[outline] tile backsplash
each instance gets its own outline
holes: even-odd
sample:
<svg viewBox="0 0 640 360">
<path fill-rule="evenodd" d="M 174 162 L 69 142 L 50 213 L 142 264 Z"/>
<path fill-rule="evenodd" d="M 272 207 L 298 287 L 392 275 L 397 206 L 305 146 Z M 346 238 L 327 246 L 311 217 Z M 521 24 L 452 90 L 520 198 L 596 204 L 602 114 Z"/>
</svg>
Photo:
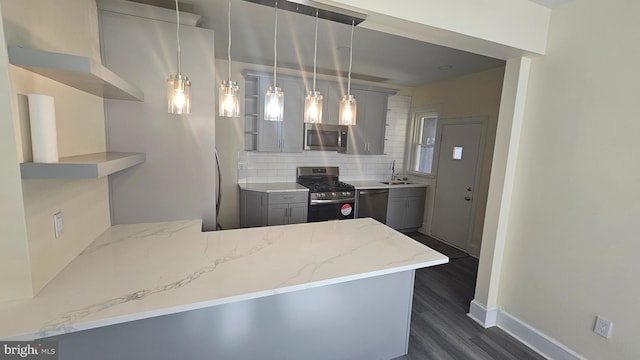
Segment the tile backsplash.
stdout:
<svg viewBox="0 0 640 360">
<path fill-rule="evenodd" d="M 410 111 L 411 97 L 402 95 L 394 95 L 389 97 L 385 141 L 385 155 L 354 155 L 325 151 L 304 151 L 300 153 L 264 153 L 243 151 L 238 153 L 238 183 L 296 182 L 296 166 L 340 166 L 340 180 L 346 181 L 353 180 L 381 180 L 390 178 L 392 162 L 396 160 L 396 172 L 401 173 L 403 169 L 407 127 Z"/>
</svg>

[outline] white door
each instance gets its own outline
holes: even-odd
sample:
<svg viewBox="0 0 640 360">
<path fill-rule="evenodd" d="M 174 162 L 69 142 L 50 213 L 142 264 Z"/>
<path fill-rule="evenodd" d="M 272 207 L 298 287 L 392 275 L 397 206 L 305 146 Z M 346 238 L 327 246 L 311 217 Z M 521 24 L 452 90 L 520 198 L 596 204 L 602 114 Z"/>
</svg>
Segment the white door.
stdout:
<svg viewBox="0 0 640 360">
<path fill-rule="evenodd" d="M 468 245 L 473 216 L 474 194 L 479 172 L 478 162 L 480 157 L 483 134 L 483 119 L 470 119 L 468 120 L 451 120 L 442 122 L 438 160 L 431 233 L 435 237 L 462 249 L 466 250 Z"/>
</svg>

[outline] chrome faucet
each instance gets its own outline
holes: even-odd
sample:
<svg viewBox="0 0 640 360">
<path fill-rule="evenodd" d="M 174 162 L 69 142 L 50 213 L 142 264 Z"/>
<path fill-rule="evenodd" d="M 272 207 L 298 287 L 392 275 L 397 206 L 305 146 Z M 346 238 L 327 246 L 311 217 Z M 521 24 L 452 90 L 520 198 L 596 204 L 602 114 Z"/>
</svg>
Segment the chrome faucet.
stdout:
<svg viewBox="0 0 640 360">
<path fill-rule="evenodd" d="M 391 170 L 392 170 L 391 176 L 391 180 L 389 181 L 393 182 L 394 181 L 396 176 L 395 169 L 395 160 L 393 160 L 392 166 Z"/>
</svg>

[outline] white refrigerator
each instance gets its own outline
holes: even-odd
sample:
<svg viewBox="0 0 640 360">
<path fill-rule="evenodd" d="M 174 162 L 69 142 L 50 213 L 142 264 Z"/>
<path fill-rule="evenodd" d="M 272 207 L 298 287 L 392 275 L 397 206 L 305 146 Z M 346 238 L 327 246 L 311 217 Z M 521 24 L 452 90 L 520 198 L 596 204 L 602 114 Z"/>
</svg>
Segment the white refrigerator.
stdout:
<svg viewBox="0 0 640 360">
<path fill-rule="evenodd" d="M 111 175 L 109 181 L 112 224 L 154 222 L 193 219 L 203 219 L 203 231 L 216 230 L 215 192 L 216 187 L 215 166 L 215 93 L 216 89 L 214 47 L 214 34 L 211 30 L 184 25 L 180 25 L 180 41 L 182 56 L 182 74 L 188 76 L 192 83 L 192 113 L 188 115 L 171 115 L 167 113 L 166 82 L 169 75 L 177 73 L 176 23 L 99 9 L 103 64 L 144 91 L 144 102 L 115 101 L 105 100 L 106 133 L 108 151 L 121 152 L 146 152 L 146 162 L 127 171 Z"/>
</svg>

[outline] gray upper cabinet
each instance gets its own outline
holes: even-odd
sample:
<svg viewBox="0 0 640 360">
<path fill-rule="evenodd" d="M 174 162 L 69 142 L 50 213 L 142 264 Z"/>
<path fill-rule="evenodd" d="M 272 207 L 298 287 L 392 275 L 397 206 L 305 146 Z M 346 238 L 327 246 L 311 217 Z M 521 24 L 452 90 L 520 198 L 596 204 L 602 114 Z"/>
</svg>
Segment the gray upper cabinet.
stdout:
<svg viewBox="0 0 640 360">
<path fill-rule="evenodd" d="M 346 153 L 353 154 L 357 154 L 376 155 L 384 153 L 384 141 L 388 99 L 389 93 L 368 90 L 356 89 L 352 89 L 351 94 L 356 97 L 357 105 L 357 120 L 356 125 L 349 127 L 349 136 Z"/>
<path fill-rule="evenodd" d="M 338 125 L 338 117 L 340 105 L 340 101 L 342 98 L 342 91 L 340 88 L 340 84 L 331 82 L 333 83 L 327 83 L 326 92 L 324 96 L 324 107 L 322 110 L 322 115 L 324 123 L 329 124 Z"/>
<path fill-rule="evenodd" d="M 284 117 L 281 130 L 282 144 L 282 152 L 301 152 L 303 149 L 303 125 L 305 89 L 302 79 L 289 79 L 287 78 L 282 80 L 282 85 L 285 96 Z"/>
<path fill-rule="evenodd" d="M 339 84 L 334 82 L 319 82 L 316 90 L 321 91 L 323 98 L 323 123 L 326 124 L 338 125 L 339 121 L 338 122 L 339 109 L 340 101 L 342 96 L 342 92 Z"/>
<path fill-rule="evenodd" d="M 263 152 L 302 152 L 304 96 L 305 87 L 301 79 L 278 79 L 278 86 L 281 87 L 284 93 L 284 120 L 281 122 L 264 120 L 264 96 L 269 86 L 273 85 L 273 79 L 269 77 L 259 77 L 259 91 L 256 95 L 259 102 L 259 106 L 256 117 L 257 125 L 257 150 Z"/>
<path fill-rule="evenodd" d="M 265 102 L 264 95 L 271 84 L 272 86 L 272 80 L 267 78 L 259 78 L 259 91 L 257 95 L 259 102 L 259 107 L 257 113 L 257 127 L 258 131 L 257 150 L 264 152 L 281 152 L 281 145 L 282 141 L 281 134 L 281 123 L 273 121 L 264 121 L 264 114 Z M 285 103 L 287 103 L 287 99 L 285 97 Z"/>
<path fill-rule="evenodd" d="M 245 151 L 296 153 L 303 150 L 304 99 L 307 91 L 312 90 L 312 79 L 307 79 L 306 84 L 309 88 L 305 87 L 305 82 L 302 78 L 289 76 L 278 77 L 277 82 L 284 92 L 284 121 L 280 122 L 264 121 L 264 95 L 273 82 L 271 74 L 249 71 L 245 71 Z M 388 96 L 396 91 L 388 89 L 356 86 L 351 91 L 358 103 L 357 118 L 357 125 L 350 127 L 346 154 L 383 154 Z M 321 80 L 316 82 L 316 90 L 323 94 L 323 124 L 338 125 L 339 105 L 344 91 L 341 83 Z"/>
</svg>

